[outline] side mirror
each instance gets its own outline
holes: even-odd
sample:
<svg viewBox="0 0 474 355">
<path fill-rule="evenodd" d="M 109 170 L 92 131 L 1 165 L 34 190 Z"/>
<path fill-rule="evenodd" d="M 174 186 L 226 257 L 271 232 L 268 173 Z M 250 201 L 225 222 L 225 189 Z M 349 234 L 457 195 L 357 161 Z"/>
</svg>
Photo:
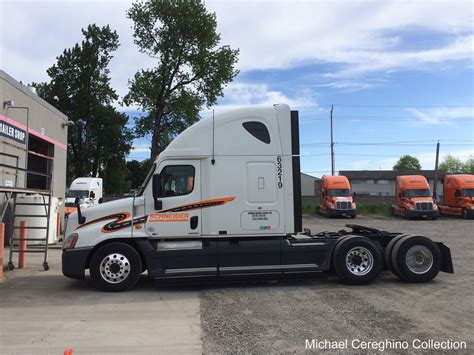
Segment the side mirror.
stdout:
<svg viewBox="0 0 474 355">
<path fill-rule="evenodd" d="M 156 198 L 160 197 L 161 193 L 160 179 L 160 175 L 158 174 L 154 174 L 152 180 L 152 189 L 153 197 Z"/>
<path fill-rule="evenodd" d="M 95 194 L 92 190 L 89 195 L 89 196 L 91 199 L 95 198 Z"/>
<path fill-rule="evenodd" d="M 163 209 L 163 205 L 161 200 L 158 200 L 161 194 L 160 178 L 160 174 L 154 174 L 152 178 L 152 190 L 154 202 L 154 206 L 155 210 L 161 210 Z"/>
<path fill-rule="evenodd" d="M 78 220 L 78 224 L 80 225 L 84 223 L 85 223 L 86 219 L 82 214 L 80 207 L 80 198 L 78 197 L 76 197 L 75 202 L 74 202 L 77 209 Z"/>
<path fill-rule="evenodd" d="M 356 192 L 353 192 L 352 195 L 353 202 L 355 202 L 356 196 Z"/>
<path fill-rule="evenodd" d="M 99 198 L 98 202 L 99 204 L 103 203 L 103 197 Z"/>
</svg>

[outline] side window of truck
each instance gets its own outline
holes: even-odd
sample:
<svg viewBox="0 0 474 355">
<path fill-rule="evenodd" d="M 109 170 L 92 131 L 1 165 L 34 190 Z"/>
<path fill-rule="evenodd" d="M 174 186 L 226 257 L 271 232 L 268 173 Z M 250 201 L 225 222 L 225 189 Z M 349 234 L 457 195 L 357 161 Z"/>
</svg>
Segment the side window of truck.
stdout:
<svg viewBox="0 0 474 355">
<path fill-rule="evenodd" d="M 246 131 L 247 131 L 253 136 L 259 140 L 268 145 L 271 141 L 269 132 L 267 128 L 263 123 L 256 121 L 247 121 L 242 124 L 242 125 Z"/>
<path fill-rule="evenodd" d="M 192 192 L 194 187 L 194 177 L 195 171 L 194 167 L 190 165 L 185 165 L 179 166 L 167 166 L 161 171 L 160 176 L 160 182 L 161 192 L 160 197 L 166 197 L 179 196 L 186 195 Z"/>
</svg>

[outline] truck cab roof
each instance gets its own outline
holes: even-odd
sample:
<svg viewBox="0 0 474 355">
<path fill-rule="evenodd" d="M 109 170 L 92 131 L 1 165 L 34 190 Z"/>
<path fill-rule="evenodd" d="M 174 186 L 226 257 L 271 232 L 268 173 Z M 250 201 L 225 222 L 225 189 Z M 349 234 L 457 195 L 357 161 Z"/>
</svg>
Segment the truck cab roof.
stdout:
<svg viewBox="0 0 474 355">
<path fill-rule="evenodd" d="M 454 175 L 446 175 L 445 180 L 446 184 L 452 187 L 459 188 L 474 188 L 474 175 L 470 174 L 456 174 Z"/>
<path fill-rule="evenodd" d="M 397 176 L 397 185 L 398 186 L 403 189 L 429 189 L 430 187 L 425 177 L 421 175 L 405 175 L 401 176 Z"/>
<path fill-rule="evenodd" d="M 350 189 L 350 184 L 348 179 L 344 176 L 323 176 L 321 180 L 322 180 L 322 182 L 321 186 L 326 189 Z"/>
</svg>

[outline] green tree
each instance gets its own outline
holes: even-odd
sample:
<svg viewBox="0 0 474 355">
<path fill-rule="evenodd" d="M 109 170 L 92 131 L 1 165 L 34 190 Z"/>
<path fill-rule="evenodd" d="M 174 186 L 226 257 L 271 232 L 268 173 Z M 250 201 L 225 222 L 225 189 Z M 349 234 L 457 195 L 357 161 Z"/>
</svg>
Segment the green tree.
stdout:
<svg viewBox="0 0 474 355">
<path fill-rule="evenodd" d="M 172 1 L 149 0 L 135 2 L 126 14 L 133 21 L 134 41 L 141 52 L 156 60 L 156 68 L 139 70 L 129 82 L 129 94 L 123 99 L 127 105 L 138 104 L 146 114 L 136 120 L 136 132 L 141 136 L 151 135 L 151 159 L 159 154 L 176 135 L 199 119 L 199 112 L 204 104 L 208 107 L 216 103 L 217 98 L 223 94 L 223 88 L 239 73 L 234 68 L 239 52 L 226 45 L 219 47 L 220 35 L 216 31 L 217 24 L 215 14 L 208 12 L 202 0 L 184 1 Z"/>
<path fill-rule="evenodd" d="M 131 190 L 131 177 L 124 158 L 115 156 L 108 160 L 108 167 L 103 173 L 105 194 L 110 195 L 120 195 Z"/>
<path fill-rule="evenodd" d="M 463 170 L 465 173 L 474 174 L 474 156 L 472 155 L 471 155 L 464 164 Z"/>
<path fill-rule="evenodd" d="M 93 23 L 85 29 L 81 29 L 84 39 L 58 56 L 56 64 L 46 70 L 51 80 L 45 83 L 33 83 L 40 96 L 68 116 L 69 120 L 74 123 L 68 130 L 68 162 L 67 177 L 68 183 L 76 177 L 85 176 L 104 176 L 112 161 L 118 161 L 123 160 L 130 150 L 133 136 L 131 130 L 127 127 L 128 117 L 124 114 L 117 111 L 111 104 L 119 97 L 111 87 L 108 66 L 112 57 L 111 53 L 117 49 L 119 45 L 117 32 L 111 30 L 109 26 L 99 27 Z M 119 169 L 117 173 L 128 170 Z M 119 180 L 126 177 L 116 177 Z"/>
<path fill-rule="evenodd" d="M 418 159 L 415 157 L 409 155 L 405 155 L 401 157 L 393 167 L 393 170 L 401 171 L 412 170 L 419 170 L 421 169 L 421 165 Z"/>
<path fill-rule="evenodd" d="M 462 172 L 464 167 L 463 164 L 460 159 L 459 159 L 455 157 L 450 154 L 447 154 L 442 161 L 439 166 L 439 170 L 444 172 L 451 173 L 457 173 Z"/>
<path fill-rule="evenodd" d="M 126 165 L 130 173 L 131 187 L 132 189 L 136 189 L 140 187 L 144 181 L 152 165 L 153 161 L 151 159 L 147 159 L 140 162 L 136 160 L 127 161 Z"/>
</svg>

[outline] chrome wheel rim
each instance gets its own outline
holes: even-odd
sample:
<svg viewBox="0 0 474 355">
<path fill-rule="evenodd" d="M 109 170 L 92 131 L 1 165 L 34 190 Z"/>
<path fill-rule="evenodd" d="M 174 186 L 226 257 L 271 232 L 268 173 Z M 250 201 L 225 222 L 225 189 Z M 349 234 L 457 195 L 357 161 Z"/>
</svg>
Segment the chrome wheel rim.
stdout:
<svg viewBox="0 0 474 355">
<path fill-rule="evenodd" d="M 346 266 L 349 271 L 353 274 L 357 276 L 362 276 L 367 274 L 373 269 L 374 263 L 374 259 L 372 254 L 367 248 L 361 247 L 355 247 L 350 249 L 346 255 Z"/>
<path fill-rule="evenodd" d="M 112 284 L 116 284 L 122 282 L 126 280 L 130 274 L 130 263 L 126 256 L 118 253 L 110 254 L 103 258 L 100 264 L 100 273 L 103 279 L 107 282 Z"/>
<path fill-rule="evenodd" d="M 433 264 L 433 255 L 431 251 L 427 247 L 420 245 L 415 245 L 408 250 L 406 256 L 406 265 L 410 271 L 416 274 L 423 274 L 430 270 Z"/>
</svg>

